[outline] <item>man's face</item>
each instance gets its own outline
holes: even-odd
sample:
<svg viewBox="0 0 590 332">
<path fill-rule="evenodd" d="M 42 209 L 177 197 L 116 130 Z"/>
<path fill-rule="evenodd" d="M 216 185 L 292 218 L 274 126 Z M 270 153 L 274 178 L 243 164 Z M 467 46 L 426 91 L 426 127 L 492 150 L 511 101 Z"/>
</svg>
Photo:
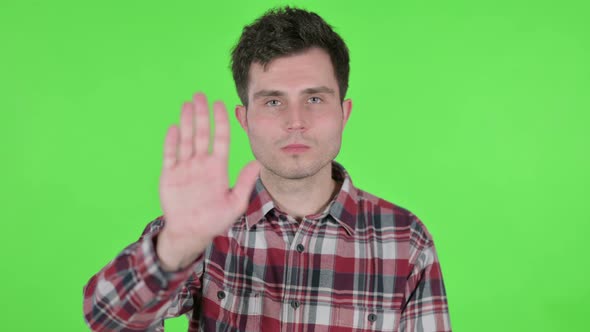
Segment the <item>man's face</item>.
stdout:
<svg viewBox="0 0 590 332">
<path fill-rule="evenodd" d="M 338 154 L 341 144 L 342 132 L 350 114 L 352 104 L 349 99 L 340 104 L 338 85 L 329 54 L 318 48 L 312 48 L 300 54 L 273 59 L 267 66 L 266 72 L 259 63 L 252 63 L 249 74 L 248 109 L 243 106 L 237 106 L 235 112 L 238 120 L 247 133 L 254 156 L 267 170 L 285 179 L 299 179 L 314 175 L 324 167 L 330 167 L 330 163 Z M 300 150 L 283 148 L 292 144 L 302 144 L 310 148 Z"/>
</svg>

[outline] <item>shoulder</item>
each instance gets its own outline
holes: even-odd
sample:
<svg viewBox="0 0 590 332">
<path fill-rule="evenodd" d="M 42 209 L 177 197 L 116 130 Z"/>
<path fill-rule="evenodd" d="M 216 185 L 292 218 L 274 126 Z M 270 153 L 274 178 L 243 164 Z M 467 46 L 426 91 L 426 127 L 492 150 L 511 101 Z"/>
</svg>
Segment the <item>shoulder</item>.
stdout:
<svg viewBox="0 0 590 332">
<path fill-rule="evenodd" d="M 421 246 L 427 246 L 431 244 L 432 240 L 432 236 L 423 222 L 418 216 L 411 211 L 397 204 L 360 189 L 356 188 L 358 204 L 358 209 L 357 228 L 362 228 L 371 227 L 384 232 L 393 232 L 398 240 L 403 240 L 410 241 L 412 245 Z"/>
</svg>

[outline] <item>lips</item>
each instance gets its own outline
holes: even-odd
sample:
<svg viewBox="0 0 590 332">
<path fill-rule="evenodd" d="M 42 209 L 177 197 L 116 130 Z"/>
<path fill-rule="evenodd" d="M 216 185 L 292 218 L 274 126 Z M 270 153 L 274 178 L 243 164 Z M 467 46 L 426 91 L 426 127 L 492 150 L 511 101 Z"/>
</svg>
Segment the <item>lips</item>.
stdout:
<svg viewBox="0 0 590 332">
<path fill-rule="evenodd" d="M 288 145 L 282 148 L 282 149 L 291 148 L 309 148 L 309 146 L 302 144 L 292 144 Z"/>
<path fill-rule="evenodd" d="M 291 154 L 296 153 L 294 154 L 301 153 L 302 153 L 310 149 L 310 147 L 306 145 L 302 144 L 290 144 L 282 148 L 281 149 L 281 150 L 287 153 Z"/>
</svg>

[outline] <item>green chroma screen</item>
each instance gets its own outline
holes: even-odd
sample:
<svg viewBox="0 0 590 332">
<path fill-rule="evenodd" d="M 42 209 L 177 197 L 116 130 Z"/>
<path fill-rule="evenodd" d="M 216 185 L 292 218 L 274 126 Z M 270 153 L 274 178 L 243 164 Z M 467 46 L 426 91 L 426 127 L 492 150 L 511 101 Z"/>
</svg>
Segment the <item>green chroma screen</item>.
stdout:
<svg viewBox="0 0 590 332">
<path fill-rule="evenodd" d="M 3 331 L 87 331 L 82 314 L 82 288 L 89 278 L 138 237 L 146 224 L 161 214 L 158 192 L 165 129 L 179 121 L 181 104 L 197 91 L 205 91 L 210 101 L 225 100 L 231 117 L 230 180 L 233 184 L 241 167 L 253 158 L 246 136 L 232 113 L 238 101 L 229 67 L 229 53 L 243 27 L 274 5 L 293 4 L 312 10 L 323 16 L 347 42 L 351 52 L 350 97 L 354 106 L 337 160 L 348 169 L 356 186 L 408 209 L 421 217 L 435 238 L 448 294 L 452 325 L 456 331 L 587 331 L 590 293 L 588 256 L 589 208 L 590 14 L 588 1 L 529 1 L 294 1 L 221 1 L 147 2 L 103 1 L 1 2 L 0 7 L 0 69 L 2 157 L 1 323 Z M 186 331 L 186 317 L 167 320 L 166 331 Z"/>
</svg>

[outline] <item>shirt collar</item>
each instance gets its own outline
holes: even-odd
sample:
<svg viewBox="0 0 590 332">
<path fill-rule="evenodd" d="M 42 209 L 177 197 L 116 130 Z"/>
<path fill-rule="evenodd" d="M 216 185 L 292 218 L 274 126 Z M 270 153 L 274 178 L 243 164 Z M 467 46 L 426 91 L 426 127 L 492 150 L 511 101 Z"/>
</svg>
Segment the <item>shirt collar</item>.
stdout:
<svg viewBox="0 0 590 332">
<path fill-rule="evenodd" d="M 313 215 L 313 219 L 320 219 L 330 215 L 337 222 L 346 229 L 349 234 L 353 234 L 356 227 L 356 222 L 358 207 L 358 198 L 359 200 L 358 190 L 353 184 L 349 174 L 341 164 L 332 160 L 332 178 L 342 184 L 340 189 L 322 213 Z M 263 221 L 267 214 L 274 209 L 278 210 L 273 201 L 270 195 L 262 183 L 260 177 L 258 177 L 254 188 L 251 194 L 248 207 L 244 215 L 245 219 L 246 228 L 249 229 L 259 222 Z"/>
</svg>

